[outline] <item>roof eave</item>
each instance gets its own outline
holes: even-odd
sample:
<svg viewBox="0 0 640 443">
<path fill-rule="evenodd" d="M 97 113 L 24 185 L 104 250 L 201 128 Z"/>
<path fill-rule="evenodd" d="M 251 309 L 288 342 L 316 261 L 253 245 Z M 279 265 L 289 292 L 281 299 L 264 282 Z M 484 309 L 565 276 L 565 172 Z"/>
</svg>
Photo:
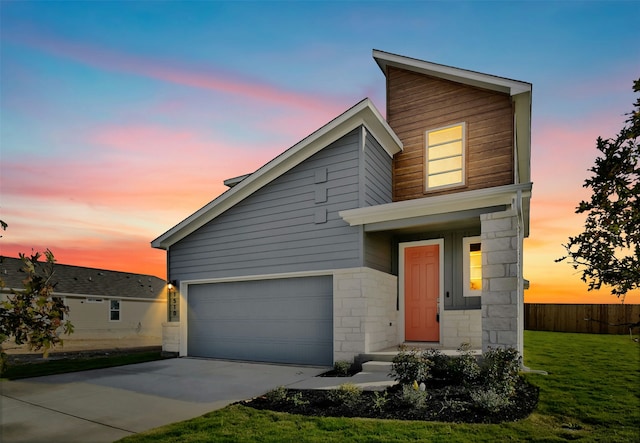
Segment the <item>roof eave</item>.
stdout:
<svg viewBox="0 0 640 443">
<path fill-rule="evenodd" d="M 510 205 L 514 203 L 514 197 L 519 195 L 524 199 L 529 199 L 531 195 L 532 183 L 523 183 L 450 194 L 396 202 L 379 205 L 340 211 L 338 215 L 351 226 L 385 222 L 423 216 L 455 212 L 502 205 Z"/>
<path fill-rule="evenodd" d="M 384 74 L 387 75 L 387 67 L 391 66 L 427 75 L 482 88 L 515 95 L 531 91 L 531 85 L 530 83 L 453 67 L 420 60 L 408 57 L 377 50 L 373 50 L 373 56 L 376 62 Z"/>
</svg>

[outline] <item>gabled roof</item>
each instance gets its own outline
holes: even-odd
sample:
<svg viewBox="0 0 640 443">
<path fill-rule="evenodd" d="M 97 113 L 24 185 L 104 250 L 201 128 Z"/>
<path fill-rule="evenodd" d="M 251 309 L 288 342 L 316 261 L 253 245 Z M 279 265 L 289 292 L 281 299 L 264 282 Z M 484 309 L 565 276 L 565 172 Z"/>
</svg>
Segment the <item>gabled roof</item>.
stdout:
<svg viewBox="0 0 640 443">
<path fill-rule="evenodd" d="M 54 263 L 53 271 L 54 295 L 63 296 L 76 295 L 115 298 L 133 298 L 154 299 L 164 295 L 166 284 L 164 280 L 154 276 L 93 268 Z M 0 256 L 0 278 L 5 282 L 5 289 L 14 289 L 19 290 L 23 288 L 22 282 L 26 276 L 21 269 L 25 266 L 21 259 Z M 41 267 L 44 262 L 39 262 Z"/>
<path fill-rule="evenodd" d="M 531 181 L 530 165 L 531 133 L 531 99 L 532 87 L 531 83 L 506 78 L 424 61 L 378 50 L 373 50 L 373 57 L 383 72 L 387 77 L 388 67 L 394 67 L 471 86 L 509 94 L 512 98 L 515 109 L 515 119 L 514 123 L 516 154 L 516 183 L 527 183 Z"/>
<path fill-rule="evenodd" d="M 239 182 L 208 204 L 151 242 L 153 248 L 166 249 L 214 219 L 258 190 L 313 155 L 363 124 L 367 129 L 380 143 L 391 157 L 396 153 L 402 150 L 402 143 L 369 99 L 363 100 L 299 142 Z"/>
</svg>

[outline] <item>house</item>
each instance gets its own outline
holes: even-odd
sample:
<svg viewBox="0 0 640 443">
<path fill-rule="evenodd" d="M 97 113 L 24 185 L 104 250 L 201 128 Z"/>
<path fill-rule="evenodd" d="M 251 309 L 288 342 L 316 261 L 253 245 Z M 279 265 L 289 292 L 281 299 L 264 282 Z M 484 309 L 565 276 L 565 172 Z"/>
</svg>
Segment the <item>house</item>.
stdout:
<svg viewBox="0 0 640 443">
<path fill-rule="evenodd" d="M 523 239 L 529 235 L 531 84 L 374 50 L 373 57 L 386 78 L 386 121 L 369 99 L 364 99 L 250 175 L 225 181 L 230 189 L 156 239 L 151 246 L 167 251 L 169 278 L 177 283 L 170 319 L 164 325 L 164 350 L 182 355 L 258 361 L 324 365 L 405 343 L 425 343 L 454 350 L 463 342 L 485 350 L 489 347 L 513 347 L 523 352 Z"/>
<path fill-rule="evenodd" d="M 167 318 L 167 285 L 165 281 L 155 276 L 60 264 L 56 262 L 52 280 L 55 286 L 53 296 L 62 297 L 69 308 L 68 318 L 74 326 L 73 334 L 63 337 L 66 342 L 76 340 L 122 339 L 124 345 L 127 339 L 136 338 L 146 338 L 150 342 L 156 341 L 160 345 L 162 337 L 162 322 Z M 0 278 L 5 282 L 4 297 L 12 289 L 21 290 L 25 275 L 21 270 L 25 265 L 19 258 L 0 257 Z"/>
</svg>

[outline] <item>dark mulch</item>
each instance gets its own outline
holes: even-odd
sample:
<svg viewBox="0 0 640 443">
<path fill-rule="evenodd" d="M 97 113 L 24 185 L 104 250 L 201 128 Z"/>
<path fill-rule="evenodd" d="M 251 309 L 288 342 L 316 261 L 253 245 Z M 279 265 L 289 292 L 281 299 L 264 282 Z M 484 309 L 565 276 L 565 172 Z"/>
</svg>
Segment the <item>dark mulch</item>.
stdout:
<svg viewBox="0 0 640 443">
<path fill-rule="evenodd" d="M 401 387 L 397 385 L 380 392 L 364 391 L 358 401 L 352 404 L 336 404 L 330 397 L 330 390 L 287 390 L 286 399 L 270 400 L 267 395 L 240 403 L 249 407 L 310 416 L 353 417 L 384 419 L 417 420 L 465 423 L 496 423 L 521 420 L 525 418 L 536 408 L 538 401 L 539 389 L 521 378 L 516 393 L 508 407 L 492 412 L 474 406 L 468 390 L 461 386 L 449 385 L 433 382 L 425 389 L 429 396 L 423 407 L 419 409 L 408 405 L 402 401 Z M 380 396 L 386 396 L 386 402 L 381 406 Z"/>
</svg>

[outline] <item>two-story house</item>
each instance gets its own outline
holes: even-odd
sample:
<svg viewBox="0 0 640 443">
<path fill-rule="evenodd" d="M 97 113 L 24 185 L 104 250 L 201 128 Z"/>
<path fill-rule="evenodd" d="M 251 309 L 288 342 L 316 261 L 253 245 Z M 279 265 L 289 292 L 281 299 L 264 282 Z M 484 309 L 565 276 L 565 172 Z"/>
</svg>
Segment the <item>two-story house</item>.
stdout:
<svg viewBox="0 0 640 443">
<path fill-rule="evenodd" d="M 522 352 L 524 279 L 522 273 L 523 240 L 529 233 L 531 84 L 423 61 L 375 50 L 373 56 L 386 78 L 387 103 L 386 120 L 368 99 L 361 101 L 253 173 L 226 181 L 227 191 L 152 242 L 153 247 L 167 250 L 169 279 L 178 285 L 169 321 L 164 324 L 164 350 L 184 355 L 255 361 L 326 365 L 404 343 L 419 343 L 454 349 L 464 342 L 478 348 L 513 347 Z"/>
</svg>

